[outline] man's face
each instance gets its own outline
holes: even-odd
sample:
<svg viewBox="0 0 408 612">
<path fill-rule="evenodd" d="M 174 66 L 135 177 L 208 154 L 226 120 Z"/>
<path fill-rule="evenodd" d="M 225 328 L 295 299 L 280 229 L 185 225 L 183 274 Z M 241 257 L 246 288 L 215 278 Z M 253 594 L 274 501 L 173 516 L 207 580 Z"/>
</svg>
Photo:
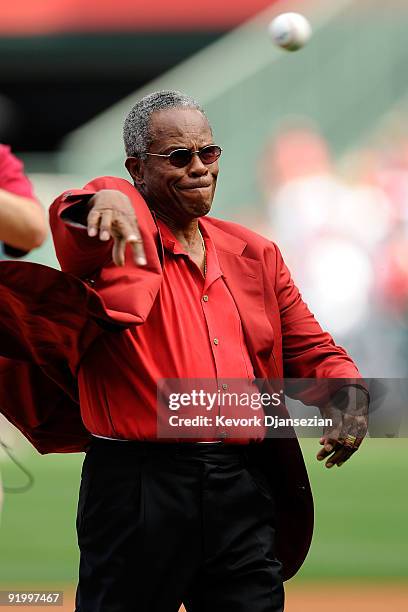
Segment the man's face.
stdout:
<svg viewBox="0 0 408 612">
<path fill-rule="evenodd" d="M 207 214 L 210 210 L 214 195 L 219 168 L 217 161 L 209 165 L 203 164 L 198 155 L 193 155 L 189 164 L 182 168 L 174 167 L 167 158 L 151 156 L 137 164 L 127 162 L 128 169 L 151 208 L 162 216 L 182 223 Z M 202 113 L 194 109 L 169 109 L 153 113 L 150 125 L 150 132 L 152 139 L 148 152 L 153 153 L 167 154 L 176 149 L 185 148 L 194 151 L 213 143 L 212 133 L 207 120 Z"/>
</svg>

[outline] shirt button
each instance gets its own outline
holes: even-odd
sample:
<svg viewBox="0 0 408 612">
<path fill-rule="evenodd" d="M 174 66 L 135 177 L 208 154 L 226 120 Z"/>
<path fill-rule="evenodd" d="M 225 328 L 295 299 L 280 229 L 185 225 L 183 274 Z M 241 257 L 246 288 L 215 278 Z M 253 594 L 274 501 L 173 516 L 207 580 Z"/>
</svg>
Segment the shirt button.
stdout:
<svg viewBox="0 0 408 612">
<path fill-rule="evenodd" d="M 202 299 L 204 302 L 208 302 L 209 298 L 208 295 L 204 295 L 202 298 Z"/>
<path fill-rule="evenodd" d="M 213 345 L 218 345 L 219 343 L 219 342 L 218 338 L 214 338 L 213 343 L 215 344 Z"/>
<path fill-rule="evenodd" d="M 228 388 L 228 385 L 225 383 L 222 384 L 222 389 L 225 390 L 229 389 Z"/>
</svg>

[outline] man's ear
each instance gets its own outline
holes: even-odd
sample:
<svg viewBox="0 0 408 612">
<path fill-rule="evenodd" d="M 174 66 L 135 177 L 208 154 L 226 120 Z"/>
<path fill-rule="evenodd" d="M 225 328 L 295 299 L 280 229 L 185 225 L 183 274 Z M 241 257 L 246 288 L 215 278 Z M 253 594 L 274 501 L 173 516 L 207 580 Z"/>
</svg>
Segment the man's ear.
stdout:
<svg viewBox="0 0 408 612">
<path fill-rule="evenodd" d="M 143 160 L 135 157 L 128 157 L 125 162 L 125 165 L 134 182 L 136 186 L 141 187 L 144 185 L 144 167 Z"/>
</svg>

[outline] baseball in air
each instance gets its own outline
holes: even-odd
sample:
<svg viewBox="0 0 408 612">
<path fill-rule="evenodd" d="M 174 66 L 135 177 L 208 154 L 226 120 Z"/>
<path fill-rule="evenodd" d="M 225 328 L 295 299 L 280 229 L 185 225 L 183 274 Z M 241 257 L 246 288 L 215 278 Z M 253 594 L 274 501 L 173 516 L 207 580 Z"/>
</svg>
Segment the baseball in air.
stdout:
<svg viewBox="0 0 408 612">
<path fill-rule="evenodd" d="M 301 14 L 293 12 L 280 14 L 271 21 L 268 27 L 268 31 L 274 43 L 280 47 L 288 51 L 297 51 L 305 45 L 311 37 L 312 31 L 309 21 Z"/>
</svg>

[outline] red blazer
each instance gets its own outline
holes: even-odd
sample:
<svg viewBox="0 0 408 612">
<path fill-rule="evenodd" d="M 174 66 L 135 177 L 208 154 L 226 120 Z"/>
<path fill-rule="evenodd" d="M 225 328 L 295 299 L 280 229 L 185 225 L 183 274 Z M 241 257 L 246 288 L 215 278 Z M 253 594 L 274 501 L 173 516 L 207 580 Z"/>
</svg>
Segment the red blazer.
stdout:
<svg viewBox="0 0 408 612">
<path fill-rule="evenodd" d="M 107 329 L 120 331 L 125 326 L 143 324 L 160 289 L 162 277 L 162 247 L 154 219 L 142 197 L 127 180 L 111 177 L 94 179 L 84 189 L 63 193 L 50 207 L 50 221 L 61 272 L 40 265 L 17 262 L 0 262 L 0 374 L 0 409 L 26 436 L 40 452 L 72 452 L 86 449 L 90 437 L 81 423 L 77 400 L 76 373 L 82 357 L 92 342 Z M 202 221 L 215 246 L 225 281 L 237 305 L 256 378 L 359 378 L 358 370 L 346 352 L 335 344 L 330 336 L 322 330 L 302 300 L 276 245 L 242 226 L 206 216 Z M 291 577 L 302 564 L 310 544 L 313 524 L 313 504 L 307 475 L 297 439 L 269 439 L 258 445 L 250 445 L 254 460 L 261 463 L 278 493 L 278 553 L 284 565 L 284 579 Z M 87 236 L 86 228 L 66 222 L 75 216 L 75 206 L 103 188 L 117 189 L 129 196 L 136 211 L 149 265 L 143 268 L 135 266 L 128 246 L 125 267 L 116 267 L 111 260 L 111 244 Z"/>
</svg>

